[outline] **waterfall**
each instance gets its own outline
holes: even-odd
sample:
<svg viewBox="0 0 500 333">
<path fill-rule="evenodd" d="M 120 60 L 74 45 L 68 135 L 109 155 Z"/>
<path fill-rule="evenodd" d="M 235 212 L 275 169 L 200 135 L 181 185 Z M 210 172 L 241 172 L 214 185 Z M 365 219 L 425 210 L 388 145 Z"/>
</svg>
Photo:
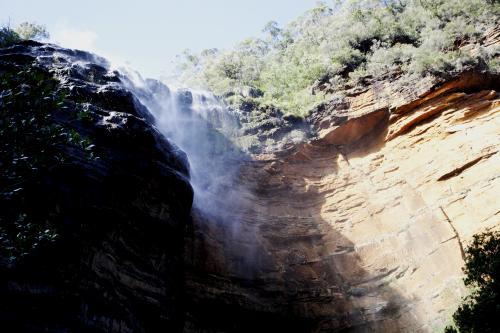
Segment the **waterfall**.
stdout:
<svg viewBox="0 0 500 333">
<path fill-rule="evenodd" d="M 240 204 L 243 189 L 236 185 L 239 164 L 244 157 L 232 140 L 236 138 L 240 127 L 237 114 L 230 110 L 221 99 L 206 91 L 181 89 L 169 86 L 157 80 L 143 79 L 137 74 L 121 70 L 125 73 L 123 82 L 150 111 L 155 116 L 156 126 L 169 140 L 175 144 L 187 154 L 190 166 L 191 183 L 194 190 L 194 207 L 201 210 L 205 215 L 215 217 L 223 220 L 228 209 L 236 209 Z"/>
</svg>

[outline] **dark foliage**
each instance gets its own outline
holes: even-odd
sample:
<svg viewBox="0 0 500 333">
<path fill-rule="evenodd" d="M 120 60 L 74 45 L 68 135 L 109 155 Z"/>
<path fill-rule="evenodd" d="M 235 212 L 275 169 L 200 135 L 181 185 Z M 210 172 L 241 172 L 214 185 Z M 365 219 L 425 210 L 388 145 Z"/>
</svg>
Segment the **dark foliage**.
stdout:
<svg viewBox="0 0 500 333">
<path fill-rule="evenodd" d="M 13 44 L 21 39 L 20 37 L 15 31 L 8 27 L 0 27 L 0 47 L 5 47 L 9 46 Z"/>
<path fill-rule="evenodd" d="M 472 293 L 464 301 L 453 316 L 454 321 L 457 328 L 447 327 L 445 333 L 459 332 L 470 333 L 482 332 L 480 333 L 497 332 L 500 327 L 500 232 L 487 232 L 480 234 L 474 235 L 473 241 L 466 251 L 466 264 L 464 270 L 466 276 L 464 281 L 467 286 L 472 289 Z"/>
<path fill-rule="evenodd" d="M 62 125 L 54 121 L 55 113 L 63 111 L 66 97 L 65 93 L 58 89 L 58 82 L 48 73 L 35 67 L 1 67 L 0 92 L 0 258 L 5 265 L 11 265 L 41 246 L 49 244 L 57 238 L 57 204 L 41 207 L 34 203 L 43 201 L 35 198 L 35 193 L 39 193 L 43 187 L 44 176 L 53 169 L 68 162 L 68 154 L 63 150 L 72 149 L 86 150 L 92 143 L 70 127 Z M 84 112 L 80 112 L 75 115 L 79 119 Z M 89 151 L 86 156 L 93 158 L 93 154 Z"/>
<path fill-rule="evenodd" d="M 51 121 L 52 113 L 63 105 L 64 95 L 55 92 L 56 81 L 45 73 L 34 68 L 25 67 L 15 72 L 11 71 L 4 72 L 0 81 L 0 200 L 1 204 L 0 217 L 0 254 L 3 259 L 11 264 L 28 253 L 35 248 L 55 238 L 56 234 L 51 221 L 51 214 L 39 214 L 34 207 L 27 206 L 25 201 L 34 185 L 31 179 L 40 179 L 40 175 L 55 165 L 63 163 L 63 159 L 58 151 L 58 146 L 67 141 L 68 133 L 60 126 L 56 125 Z"/>
</svg>

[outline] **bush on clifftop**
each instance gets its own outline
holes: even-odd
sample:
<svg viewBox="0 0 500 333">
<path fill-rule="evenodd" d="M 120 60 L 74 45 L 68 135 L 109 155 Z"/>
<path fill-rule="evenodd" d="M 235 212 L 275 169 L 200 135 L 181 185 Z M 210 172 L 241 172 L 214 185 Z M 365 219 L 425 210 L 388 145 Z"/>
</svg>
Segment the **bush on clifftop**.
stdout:
<svg viewBox="0 0 500 333">
<path fill-rule="evenodd" d="M 23 22 L 14 29 L 8 26 L 0 27 L 0 47 L 7 47 L 21 40 L 41 40 L 49 38 L 49 34 L 45 27 L 41 25 L 34 23 L 27 22 Z"/>
</svg>

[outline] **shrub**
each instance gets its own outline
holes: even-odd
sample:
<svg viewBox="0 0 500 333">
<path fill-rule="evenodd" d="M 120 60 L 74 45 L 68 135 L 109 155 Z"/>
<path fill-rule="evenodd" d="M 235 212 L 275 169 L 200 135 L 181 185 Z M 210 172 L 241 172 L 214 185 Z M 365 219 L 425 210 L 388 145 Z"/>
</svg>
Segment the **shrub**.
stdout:
<svg viewBox="0 0 500 333">
<path fill-rule="evenodd" d="M 33 23 L 27 22 L 23 22 L 13 29 L 9 26 L 0 27 L 0 47 L 7 47 L 12 45 L 21 40 L 41 40 L 49 38 L 49 34 L 44 26 Z"/>
<path fill-rule="evenodd" d="M 7 47 L 15 43 L 21 39 L 19 35 L 13 30 L 9 27 L 1 27 L 0 30 L 0 47 Z"/>
<path fill-rule="evenodd" d="M 11 66 L 3 64 L 0 80 L 0 256 L 0 265 L 13 265 L 40 247 L 52 243 L 58 236 L 58 226 L 56 222 L 59 217 L 57 205 L 47 204 L 54 198 L 40 198 L 44 185 L 43 179 L 45 175 L 61 165 L 70 163 L 75 149 L 80 150 L 89 160 L 96 158 L 91 150 L 92 144 L 88 138 L 81 135 L 72 128 L 73 121 L 89 121 L 83 110 L 75 114 L 75 119 L 68 123 L 56 121 L 56 114 L 67 113 L 66 93 L 59 90 L 57 81 L 51 74 L 32 66 Z M 72 150 L 73 154 L 68 154 L 68 150 Z"/>
<path fill-rule="evenodd" d="M 16 27 L 15 31 L 22 39 L 29 40 L 40 40 L 49 38 L 49 34 L 45 27 L 41 25 L 35 23 L 27 22 L 23 22 Z"/>
<path fill-rule="evenodd" d="M 30 182 L 48 169 L 63 162 L 61 156 L 58 152 L 58 146 L 65 142 L 63 127 L 54 124 L 51 118 L 51 113 L 61 107 L 64 96 L 55 92 L 56 81 L 42 71 L 32 68 L 17 68 L 3 73 L 0 83 L 0 200 L 2 207 L 0 214 L 0 258 L 12 264 L 46 242 L 55 239 L 57 233 L 50 223 L 50 217 L 39 215 L 34 207 L 29 207 L 24 203 L 32 185 Z"/>
<path fill-rule="evenodd" d="M 483 332 L 481 333 L 497 332 L 500 325 L 500 232 L 488 232 L 480 234 L 474 235 L 472 243 L 466 250 L 466 261 L 464 271 L 466 276 L 464 280 L 465 284 L 471 289 L 471 294 L 465 298 L 463 302 L 453 316 L 454 322 L 457 328 L 447 327 L 445 332 L 449 333 L 454 332 Z"/>
</svg>

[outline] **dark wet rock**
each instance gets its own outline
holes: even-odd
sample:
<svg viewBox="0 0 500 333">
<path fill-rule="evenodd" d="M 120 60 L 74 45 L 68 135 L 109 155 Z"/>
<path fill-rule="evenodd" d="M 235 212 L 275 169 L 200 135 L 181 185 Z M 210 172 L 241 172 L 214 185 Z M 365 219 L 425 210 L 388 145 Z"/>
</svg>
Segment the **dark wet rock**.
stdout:
<svg viewBox="0 0 500 333">
<path fill-rule="evenodd" d="M 180 90 L 178 93 L 178 101 L 181 106 L 188 107 L 192 105 L 193 101 L 193 96 L 190 90 Z"/>
<path fill-rule="evenodd" d="M 170 90 L 166 85 L 159 81 L 154 79 L 146 79 L 145 82 L 147 86 L 149 91 L 160 98 L 167 98 L 171 96 L 171 94 Z"/>
<path fill-rule="evenodd" d="M 263 92 L 259 89 L 253 87 L 245 86 L 238 91 L 240 95 L 244 98 L 256 98 L 261 97 L 263 96 Z"/>
<path fill-rule="evenodd" d="M 239 108 L 237 112 L 241 126 L 240 137 L 242 138 L 253 139 L 257 144 L 245 149 L 252 153 L 278 151 L 289 145 L 305 141 L 311 136 L 310 126 L 306 119 L 295 116 L 289 114 L 285 115 L 279 110 L 273 107 L 259 107 L 255 104 L 251 104 L 246 108 Z"/>
<path fill-rule="evenodd" d="M 330 128 L 341 124 L 347 120 L 347 113 L 350 106 L 346 99 L 342 97 L 334 98 L 329 101 L 330 102 L 320 104 L 313 110 L 310 113 L 306 118 L 306 120 L 311 126 L 315 133 L 325 128 Z"/>
<path fill-rule="evenodd" d="M 57 231 L 53 240 L 16 259 L 0 255 L 0 321 L 5 332 L 126 332 L 181 331 L 184 322 L 183 233 L 190 214 L 193 193 L 188 180 L 188 165 L 186 155 L 163 137 L 151 123 L 152 117 L 146 108 L 123 86 L 120 74 L 112 71 L 104 60 L 89 53 L 33 42 L 24 42 L 9 48 L 0 49 L 0 73 L 5 76 L 26 68 L 34 68 L 42 75 L 56 78 L 57 84 L 54 89 L 65 96 L 62 106 L 51 113 L 50 122 L 74 138 L 57 146 L 55 151 L 64 161 L 27 177 L 22 185 L 24 208 L 29 209 L 28 216 L 47 217 L 46 222 Z M 1 196 L 0 209 L 9 210 L 7 197 Z M 10 221 L 1 218 L 2 228 Z"/>
</svg>

